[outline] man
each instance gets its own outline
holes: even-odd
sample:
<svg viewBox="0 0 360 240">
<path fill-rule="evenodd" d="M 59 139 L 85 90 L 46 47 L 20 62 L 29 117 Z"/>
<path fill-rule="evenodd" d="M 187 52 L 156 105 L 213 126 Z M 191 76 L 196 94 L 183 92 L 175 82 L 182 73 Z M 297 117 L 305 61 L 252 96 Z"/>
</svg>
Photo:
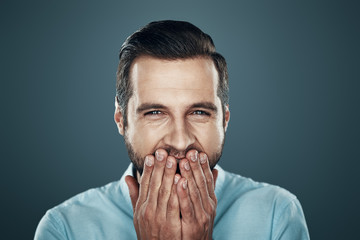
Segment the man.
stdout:
<svg viewBox="0 0 360 240">
<path fill-rule="evenodd" d="M 120 134 L 124 136 L 131 163 L 120 180 L 97 189 L 92 189 L 78 195 L 48 211 L 39 224 L 34 239 L 209 239 L 310 239 L 300 204 L 294 195 L 281 188 L 263 183 L 258 183 L 246 178 L 225 171 L 217 165 L 222 152 L 226 131 L 230 117 L 228 101 L 228 77 L 225 59 L 216 51 L 211 38 L 190 23 L 177 21 L 152 22 L 129 37 L 122 46 L 117 76 L 117 92 L 114 118 Z"/>
</svg>

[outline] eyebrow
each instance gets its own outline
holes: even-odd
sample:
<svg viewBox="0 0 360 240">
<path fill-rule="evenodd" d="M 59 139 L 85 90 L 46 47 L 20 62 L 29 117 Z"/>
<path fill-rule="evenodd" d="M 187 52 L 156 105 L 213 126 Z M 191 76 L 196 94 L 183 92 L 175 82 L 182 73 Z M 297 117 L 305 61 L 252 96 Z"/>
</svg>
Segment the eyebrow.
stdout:
<svg viewBox="0 0 360 240">
<path fill-rule="evenodd" d="M 201 108 L 209 110 L 215 112 L 213 113 L 217 113 L 218 109 L 215 104 L 214 104 L 210 102 L 198 102 L 200 103 L 196 103 L 190 106 L 189 109 L 194 108 Z"/>
<path fill-rule="evenodd" d="M 156 103 L 143 103 L 136 109 L 136 113 L 138 114 L 144 111 L 152 109 L 169 109 L 165 105 Z M 217 113 L 218 109 L 215 104 L 214 104 L 210 102 L 199 102 L 193 104 L 186 108 L 188 109 L 197 108 L 201 108 L 209 110 L 215 112 L 213 113 Z"/>
<path fill-rule="evenodd" d="M 140 105 L 136 110 L 137 114 L 141 113 L 141 112 L 152 109 L 167 109 L 167 107 L 163 106 L 165 105 L 154 103 L 144 103 Z"/>
</svg>

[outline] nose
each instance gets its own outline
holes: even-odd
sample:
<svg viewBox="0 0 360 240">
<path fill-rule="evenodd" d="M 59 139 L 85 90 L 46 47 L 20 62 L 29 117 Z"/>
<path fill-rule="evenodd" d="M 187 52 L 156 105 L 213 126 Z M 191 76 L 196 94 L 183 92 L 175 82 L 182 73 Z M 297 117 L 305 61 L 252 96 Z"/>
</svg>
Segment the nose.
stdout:
<svg viewBox="0 0 360 240">
<path fill-rule="evenodd" d="M 173 121 L 172 120 L 171 126 L 167 134 L 164 139 L 164 143 L 169 146 L 176 150 L 179 153 L 185 153 L 185 150 L 191 145 L 195 142 L 195 138 L 191 131 L 190 127 L 189 127 L 184 119 L 177 119 Z"/>
</svg>

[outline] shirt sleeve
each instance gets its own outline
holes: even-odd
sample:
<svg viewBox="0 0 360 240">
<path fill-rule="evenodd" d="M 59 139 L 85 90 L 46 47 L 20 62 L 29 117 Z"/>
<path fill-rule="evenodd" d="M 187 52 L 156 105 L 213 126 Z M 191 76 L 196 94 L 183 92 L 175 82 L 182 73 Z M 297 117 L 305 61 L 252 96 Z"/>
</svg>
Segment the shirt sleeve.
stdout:
<svg viewBox="0 0 360 240">
<path fill-rule="evenodd" d="M 66 235 L 62 229 L 61 226 L 62 226 L 58 219 L 52 213 L 48 211 L 43 217 L 39 223 L 36 230 L 34 240 L 63 240 L 67 239 Z"/>
<path fill-rule="evenodd" d="M 297 199 L 293 199 L 291 202 L 286 205 L 280 213 L 274 220 L 272 235 L 272 239 L 281 240 L 306 240 L 310 239 L 305 219 L 303 211 L 299 201 Z"/>
</svg>

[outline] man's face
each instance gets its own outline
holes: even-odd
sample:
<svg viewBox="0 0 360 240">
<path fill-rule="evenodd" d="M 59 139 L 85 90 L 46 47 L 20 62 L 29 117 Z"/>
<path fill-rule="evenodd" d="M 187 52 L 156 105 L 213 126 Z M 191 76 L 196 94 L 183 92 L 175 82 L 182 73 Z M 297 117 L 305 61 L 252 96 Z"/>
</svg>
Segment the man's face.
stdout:
<svg viewBox="0 0 360 240">
<path fill-rule="evenodd" d="M 217 71 L 212 60 L 207 58 L 197 58 L 181 60 L 164 60 L 145 56 L 135 59 L 130 70 L 130 76 L 133 86 L 133 94 L 128 103 L 128 125 L 124 128 L 121 110 L 117 104 L 115 112 L 115 118 L 120 134 L 124 135 L 126 145 L 131 159 L 138 171 L 142 172 L 145 156 L 153 153 L 160 148 L 164 149 L 178 160 L 184 158 L 188 150 L 195 149 L 199 152 L 205 152 L 208 156 L 211 168 L 215 166 L 221 155 L 226 130 L 230 114 L 227 106 L 223 114 L 221 101 L 217 95 L 218 77 Z"/>
</svg>

